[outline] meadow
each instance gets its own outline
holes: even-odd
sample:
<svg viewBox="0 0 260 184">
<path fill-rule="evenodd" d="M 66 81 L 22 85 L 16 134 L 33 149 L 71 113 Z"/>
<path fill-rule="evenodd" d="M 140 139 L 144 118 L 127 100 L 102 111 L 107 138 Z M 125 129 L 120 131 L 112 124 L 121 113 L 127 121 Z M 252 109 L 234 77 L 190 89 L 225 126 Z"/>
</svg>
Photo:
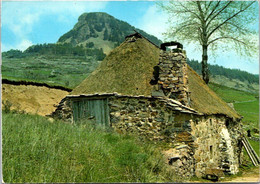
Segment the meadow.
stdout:
<svg viewBox="0 0 260 184">
<path fill-rule="evenodd" d="M 210 83 L 209 86 L 212 90 L 222 98 L 225 102 L 229 103 L 233 103 L 235 109 L 239 114 L 243 116 L 242 123 L 243 121 L 244 128 L 245 130 L 252 129 L 254 128 L 259 130 L 259 95 L 255 93 L 251 93 L 243 91 L 238 90 L 224 86 L 212 83 Z"/>
<path fill-rule="evenodd" d="M 4 181 L 8 183 L 31 183 L 35 182 L 39 183 L 48 182 L 127 182 L 157 182 L 178 181 L 178 178 L 165 167 L 164 160 L 159 148 L 149 142 L 141 141 L 137 138 L 133 136 L 116 134 L 110 130 L 92 126 L 90 122 L 83 122 L 79 124 L 70 124 L 59 121 L 50 122 L 47 118 L 36 115 L 19 114 L 10 112 L 10 113 L 3 112 L 3 168 Z"/>
<path fill-rule="evenodd" d="M 46 83 L 52 85 L 57 85 L 72 88 L 76 87 L 79 83 L 83 80 L 97 67 L 99 63 L 94 57 L 88 56 L 66 56 L 44 55 L 29 55 L 22 58 L 11 58 L 3 57 L 2 62 L 2 78 L 12 80 L 21 80 L 28 81 L 41 82 Z"/>
</svg>

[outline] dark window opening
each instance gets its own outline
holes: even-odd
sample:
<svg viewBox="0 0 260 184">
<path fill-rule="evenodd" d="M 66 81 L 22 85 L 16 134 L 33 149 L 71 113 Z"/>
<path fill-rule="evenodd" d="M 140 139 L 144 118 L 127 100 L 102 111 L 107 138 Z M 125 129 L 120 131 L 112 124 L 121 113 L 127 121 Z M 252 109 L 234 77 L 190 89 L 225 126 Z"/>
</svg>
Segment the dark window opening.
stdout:
<svg viewBox="0 0 260 184">
<path fill-rule="evenodd" d="M 225 124 L 228 129 L 229 125 L 229 120 L 226 120 L 225 123 Z"/>
<path fill-rule="evenodd" d="M 212 160 L 213 157 L 213 146 L 211 144 L 210 149 L 210 156 Z"/>
<path fill-rule="evenodd" d="M 251 137 L 251 130 L 249 128 L 247 131 L 247 137 Z"/>
<path fill-rule="evenodd" d="M 156 85 L 158 83 L 159 77 L 159 66 L 155 66 L 154 69 L 153 73 L 153 77 L 151 81 L 150 82 L 151 85 Z"/>
<path fill-rule="evenodd" d="M 169 160 L 168 164 L 170 165 L 174 165 L 172 164 L 177 161 L 177 160 L 181 158 L 177 157 L 171 157 Z"/>
<path fill-rule="evenodd" d="M 173 42 L 168 42 L 161 44 L 160 49 L 161 49 L 165 51 L 166 51 L 167 47 L 173 46 L 177 46 L 175 47 L 183 49 L 183 45 L 182 44 L 178 42 L 172 41 Z"/>
</svg>

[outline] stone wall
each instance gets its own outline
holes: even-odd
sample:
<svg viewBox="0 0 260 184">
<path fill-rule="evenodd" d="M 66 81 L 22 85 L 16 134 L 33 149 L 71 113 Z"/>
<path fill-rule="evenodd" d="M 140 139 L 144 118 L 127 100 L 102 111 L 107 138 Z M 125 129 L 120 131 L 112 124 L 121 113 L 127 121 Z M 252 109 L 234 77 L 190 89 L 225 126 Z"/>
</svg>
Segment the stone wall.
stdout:
<svg viewBox="0 0 260 184">
<path fill-rule="evenodd" d="M 190 124 L 190 120 L 192 115 L 188 114 L 182 114 L 178 111 L 173 110 L 167 107 L 167 104 L 155 98 L 147 98 L 111 97 L 109 100 L 110 116 L 110 120 L 111 126 L 115 128 L 119 132 L 126 133 L 138 133 L 138 135 L 146 137 L 150 140 L 159 141 L 164 141 L 169 143 L 182 142 L 192 142 L 191 136 L 189 133 L 191 130 Z"/>
<path fill-rule="evenodd" d="M 154 71 L 155 69 L 153 82 L 151 84 L 155 85 L 154 88 L 152 95 L 156 96 L 165 96 L 179 101 L 180 102 L 184 105 L 189 106 L 190 102 L 190 94 L 188 88 L 188 82 L 187 69 L 186 56 L 185 52 L 181 49 L 174 49 L 176 50 L 166 51 L 161 50 L 160 52 L 159 63 L 154 69 Z M 156 73 L 160 73 L 156 75 Z"/>
<path fill-rule="evenodd" d="M 173 170 L 181 176 L 187 176 L 195 175 L 199 177 L 202 177 L 211 172 L 212 169 L 216 169 L 222 173 L 229 174 L 235 174 L 238 172 L 240 152 L 241 150 L 238 145 L 239 141 L 241 137 L 240 133 L 241 128 L 239 123 L 235 122 L 228 118 L 220 115 L 204 116 L 192 114 L 187 114 L 177 111 L 169 109 L 166 105 L 159 100 L 151 98 L 151 99 L 127 98 L 111 98 L 109 101 L 111 126 L 117 131 L 121 133 L 130 133 L 155 141 L 165 142 L 172 148 L 165 152 L 168 162 L 172 166 Z"/>
<path fill-rule="evenodd" d="M 167 162 L 172 166 L 173 170 L 179 175 L 188 177 L 194 175 L 194 160 L 192 156 L 193 152 L 192 145 L 193 147 L 193 138 L 190 132 L 191 132 L 190 120 L 192 117 L 192 115 L 178 112 L 168 108 L 166 104 L 157 99 L 149 98 L 126 98 L 128 97 L 116 98 L 114 97 L 109 99 L 110 119 L 111 127 L 120 133 L 125 133 L 137 135 L 141 138 L 145 138 L 155 142 L 161 142 L 167 143 L 168 147 L 172 147 L 175 148 L 167 152 L 166 157 Z M 177 157 L 173 159 L 172 157 Z"/>
<path fill-rule="evenodd" d="M 233 122 L 227 118 L 223 116 L 208 116 L 203 117 L 192 120 L 191 124 L 192 130 L 191 132 L 194 138 L 194 144 L 195 150 L 194 154 L 195 164 L 195 172 L 196 176 L 201 177 L 211 172 L 210 169 L 218 169 L 222 170 L 226 174 L 235 174 L 238 172 L 240 151 L 241 151 L 238 146 L 238 143 L 240 139 L 240 128 L 238 123 Z"/>
<path fill-rule="evenodd" d="M 110 125 L 116 132 L 131 134 L 138 136 L 143 139 L 148 139 L 157 143 L 164 143 L 170 149 L 164 152 L 167 162 L 176 174 L 184 177 L 188 177 L 195 175 L 199 177 L 203 177 L 212 169 L 218 169 L 227 174 L 236 174 L 238 171 L 240 151 L 239 142 L 241 136 L 240 129 L 241 131 L 240 123 L 234 122 L 230 119 L 222 115 L 213 115 L 209 116 L 205 115 L 197 114 L 190 109 L 173 100 L 168 100 L 158 97 L 138 97 L 128 96 L 112 95 L 108 97 Z M 71 101 L 64 99 L 53 114 L 54 116 L 68 121 L 72 121 L 72 117 Z"/>
<path fill-rule="evenodd" d="M 73 118 L 72 103 L 69 99 L 65 97 L 66 98 L 63 98 L 59 104 L 56 108 L 56 109 L 50 116 L 56 119 L 61 119 L 67 122 L 71 122 L 71 123 L 73 122 Z"/>
</svg>

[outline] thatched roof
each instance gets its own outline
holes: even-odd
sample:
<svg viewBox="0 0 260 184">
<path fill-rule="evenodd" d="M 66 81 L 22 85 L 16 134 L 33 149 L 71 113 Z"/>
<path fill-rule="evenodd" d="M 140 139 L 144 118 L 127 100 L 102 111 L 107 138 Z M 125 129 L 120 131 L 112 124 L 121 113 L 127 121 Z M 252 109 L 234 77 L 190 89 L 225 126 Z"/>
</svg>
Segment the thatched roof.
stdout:
<svg viewBox="0 0 260 184">
<path fill-rule="evenodd" d="M 105 93 L 118 93 L 122 95 L 138 95 L 151 96 L 152 89 L 152 85 L 149 83 L 153 76 L 153 67 L 159 63 L 159 55 L 160 49 L 151 43 L 146 38 L 141 37 L 131 42 L 129 37 L 120 46 L 116 48 L 105 58 L 97 69 L 78 86 L 71 92 L 71 95 L 91 94 L 98 93 L 100 94 Z M 191 107 L 201 113 L 206 114 L 223 114 L 233 118 L 240 118 L 240 116 L 211 90 L 194 70 L 188 67 L 188 80 L 189 90 L 191 93 Z"/>
<path fill-rule="evenodd" d="M 190 96 L 191 100 L 191 107 L 198 111 L 199 112 L 206 114 L 224 114 L 230 117 L 235 118 L 240 118 L 240 115 L 234 110 L 225 102 L 212 91 L 201 78 L 189 65 L 188 67 L 188 83 L 189 91 L 191 92 Z"/>
<path fill-rule="evenodd" d="M 146 40 L 141 38 L 136 40 L 135 42 L 123 42 L 120 46 L 116 48 L 105 58 L 97 69 L 78 86 L 72 91 L 72 94 L 82 94 L 105 93 L 105 92 L 110 93 L 116 92 L 120 94 L 127 95 L 140 95 L 151 96 L 152 87 L 149 83 L 153 75 L 153 67 L 157 65 L 159 61 L 159 49 Z"/>
</svg>

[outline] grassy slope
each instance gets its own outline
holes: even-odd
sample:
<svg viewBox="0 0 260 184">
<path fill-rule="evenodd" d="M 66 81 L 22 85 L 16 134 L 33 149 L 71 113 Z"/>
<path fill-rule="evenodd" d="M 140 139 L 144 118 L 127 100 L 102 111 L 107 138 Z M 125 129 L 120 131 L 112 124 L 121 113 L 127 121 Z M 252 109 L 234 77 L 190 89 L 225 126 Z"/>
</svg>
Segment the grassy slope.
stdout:
<svg viewBox="0 0 260 184">
<path fill-rule="evenodd" d="M 107 182 L 148 182 L 173 181 L 173 174 L 165 171 L 164 161 L 158 149 L 153 145 L 139 141 L 135 137 L 121 135 L 107 131 L 102 130 L 85 124 L 77 125 L 73 125 L 55 121 L 52 123 L 43 117 L 32 115 L 3 113 L 3 174 L 5 182 L 30 182 Z"/>
<path fill-rule="evenodd" d="M 7 79 L 18 80 L 25 80 L 41 82 L 69 87 L 69 88 L 73 88 L 79 84 L 83 80 L 97 67 L 98 63 L 94 58 L 90 57 L 82 57 L 70 56 L 58 57 L 50 55 L 44 55 L 40 56 L 28 56 L 24 58 L 8 58 L 2 57 L 2 77 Z"/>
<path fill-rule="evenodd" d="M 225 101 L 228 103 L 233 103 L 234 105 L 235 110 L 244 117 L 242 121 L 245 126 L 246 129 L 250 128 L 258 128 L 259 126 L 259 101 L 258 94 L 255 94 L 237 90 L 223 86 L 216 84 L 212 83 L 208 86 L 214 91 Z"/>
</svg>

